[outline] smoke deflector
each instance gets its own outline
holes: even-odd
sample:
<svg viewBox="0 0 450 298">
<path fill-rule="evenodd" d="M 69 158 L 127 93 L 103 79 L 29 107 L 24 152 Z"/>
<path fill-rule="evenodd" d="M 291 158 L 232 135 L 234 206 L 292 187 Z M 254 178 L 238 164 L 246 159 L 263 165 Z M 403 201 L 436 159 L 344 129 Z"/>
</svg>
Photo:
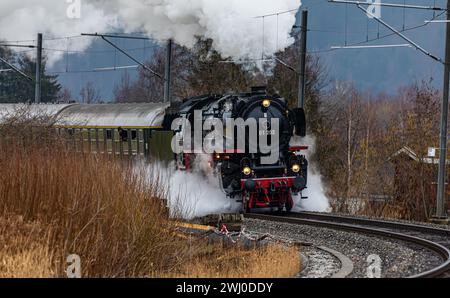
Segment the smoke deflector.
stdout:
<svg viewBox="0 0 450 298">
<path fill-rule="evenodd" d="M 306 118 L 305 113 L 303 108 L 295 108 L 293 110 L 295 121 L 295 134 L 298 136 L 305 137 L 306 135 Z"/>
</svg>

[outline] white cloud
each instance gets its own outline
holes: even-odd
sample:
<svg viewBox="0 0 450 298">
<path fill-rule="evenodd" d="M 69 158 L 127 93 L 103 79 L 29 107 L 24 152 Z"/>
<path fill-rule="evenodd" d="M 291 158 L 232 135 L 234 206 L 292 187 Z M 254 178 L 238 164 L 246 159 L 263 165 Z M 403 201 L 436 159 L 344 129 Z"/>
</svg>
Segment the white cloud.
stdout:
<svg viewBox="0 0 450 298">
<path fill-rule="evenodd" d="M 225 57 L 236 59 L 259 58 L 262 54 L 264 37 L 264 51 L 267 56 L 290 45 L 293 41 L 289 34 L 295 22 L 295 12 L 264 18 L 264 36 L 262 19 L 256 16 L 300 8 L 301 0 L 173 0 L 81 0 L 81 19 L 68 18 L 67 9 L 72 4 L 61 0 L 48 0 L 44 1 L 30 0 L 12 1 L 0 0 L 0 39 L 9 40 L 20 40 L 35 39 L 37 32 L 43 32 L 46 37 L 72 36 L 85 32 L 105 32 L 120 28 L 126 32 L 143 31 L 150 37 L 162 42 L 171 37 L 179 44 L 189 47 L 193 46 L 197 36 L 214 39 L 214 48 Z M 93 39 L 89 38 L 80 38 L 71 43 L 72 50 L 85 50 Z M 51 42 L 52 47 L 66 48 L 66 40 Z M 63 52 L 51 52 L 50 63 L 62 57 Z"/>
</svg>

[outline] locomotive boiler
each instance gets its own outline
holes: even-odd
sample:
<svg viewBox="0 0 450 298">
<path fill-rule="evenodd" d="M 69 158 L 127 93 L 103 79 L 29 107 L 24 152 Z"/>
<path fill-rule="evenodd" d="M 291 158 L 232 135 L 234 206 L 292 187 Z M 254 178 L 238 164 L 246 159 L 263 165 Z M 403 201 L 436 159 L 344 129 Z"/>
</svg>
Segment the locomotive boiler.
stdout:
<svg viewBox="0 0 450 298">
<path fill-rule="evenodd" d="M 285 99 L 277 95 L 268 95 L 265 88 L 252 88 L 252 92 L 239 94 L 202 96 L 186 100 L 179 107 L 175 108 L 175 113 L 166 113 L 170 120 L 166 119 L 166 123 L 173 122 L 174 118 L 183 120 L 177 125 L 171 127 L 175 131 L 177 144 L 181 149 L 175 155 L 176 165 L 179 170 L 188 171 L 192 170 L 198 158 L 207 154 L 209 163 L 218 177 L 221 189 L 229 198 L 242 202 L 243 209 L 247 212 L 260 208 L 269 208 L 281 211 L 290 211 L 294 206 L 293 195 L 300 195 L 307 185 L 307 178 L 308 162 L 304 153 L 308 148 L 304 146 L 291 146 L 290 141 L 294 135 L 305 136 L 305 117 L 303 109 L 290 109 Z M 205 152 L 205 143 L 211 143 L 211 130 L 194 131 L 200 127 L 191 124 L 197 122 L 201 126 L 212 119 L 216 120 L 216 124 L 223 126 L 220 130 L 223 134 L 212 141 L 220 144 L 218 151 L 216 146 L 213 151 Z M 195 143 L 200 141 L 193 138 L 202 135 L 201 145 L 196 150 Z M 274 152 L 267 152 L 268 146 L 275 152 L 275 158 L 268 158 Z M 256 124 L 253 133 L 250 126 Z M 232 121 L 234 126 L 227 125 Z M 262 143 L 267 146 L 263 148 Z"/>
</svg>

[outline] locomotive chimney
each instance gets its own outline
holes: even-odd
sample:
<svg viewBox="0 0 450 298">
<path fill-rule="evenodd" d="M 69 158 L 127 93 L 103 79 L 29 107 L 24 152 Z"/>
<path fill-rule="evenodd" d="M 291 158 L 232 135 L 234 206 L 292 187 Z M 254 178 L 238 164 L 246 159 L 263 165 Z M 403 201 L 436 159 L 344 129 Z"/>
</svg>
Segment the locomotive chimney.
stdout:
<svg viewBox="0 0 450 298">
<path fill-rule="evenodd" d="M 267 94 L 267 86 L 255 86 L 251 87 L 251 93 L 258 94 Z"/>
</svg>

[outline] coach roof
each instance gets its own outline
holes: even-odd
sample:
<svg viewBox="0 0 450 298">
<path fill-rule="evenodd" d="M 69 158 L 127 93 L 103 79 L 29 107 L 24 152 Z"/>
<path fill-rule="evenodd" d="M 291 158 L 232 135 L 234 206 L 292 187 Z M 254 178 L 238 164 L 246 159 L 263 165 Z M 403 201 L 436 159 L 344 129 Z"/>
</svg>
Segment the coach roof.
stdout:
<svg viewBox="0 0 450 298">
<path fill-rule="evenodd" d="M 9 118 L 18 116 L 31 118 L 35 117 L 44 116 L 54 117 L 55 125 L 60 126 L 99 127 L 160 127 L 163 121 L 165 110 L 169 105 L 165 103 L 125 103 L 123 104 L 41 104 L 37 105 L 15 104 L 0 104 L 0 122 L 4 122 Z"/>
</svg>

